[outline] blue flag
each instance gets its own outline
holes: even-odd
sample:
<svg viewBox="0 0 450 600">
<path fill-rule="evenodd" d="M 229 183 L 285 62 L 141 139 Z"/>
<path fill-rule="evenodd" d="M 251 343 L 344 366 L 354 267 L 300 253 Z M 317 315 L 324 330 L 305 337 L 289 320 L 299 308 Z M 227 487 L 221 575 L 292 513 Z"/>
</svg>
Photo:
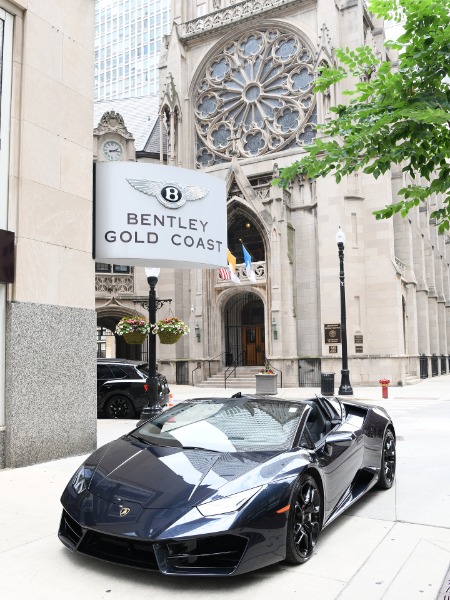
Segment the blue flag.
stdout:
<svg viewBox="0 0 450 600">
<path fill-rule="evenodd" d="M 242 246 L 244 258 L 244 261 L 246 266 L 246 270 L 247 276 L 250 282 L 252 283 L 256 283 L 256 277 L 255 273 L 252 268 L 252 260 L 251 256 L 245 247 L 243 243 Z"/>
</svg>

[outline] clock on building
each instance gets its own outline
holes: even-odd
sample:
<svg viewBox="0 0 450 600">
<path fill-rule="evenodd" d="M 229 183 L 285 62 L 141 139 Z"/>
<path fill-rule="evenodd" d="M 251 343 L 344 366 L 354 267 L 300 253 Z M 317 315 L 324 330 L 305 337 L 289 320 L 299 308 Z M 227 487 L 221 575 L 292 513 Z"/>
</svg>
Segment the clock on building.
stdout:
<svg viewBox="0 0 450 600">
<path fill-rule="evenodd" d="M 114 161 L 121 160 L 124 155 L 124 147 L 118 142 L 114 140 L 106 140 L 102 145 L 102 151 L 104 159 L 110 161 Z"/>
</svg>

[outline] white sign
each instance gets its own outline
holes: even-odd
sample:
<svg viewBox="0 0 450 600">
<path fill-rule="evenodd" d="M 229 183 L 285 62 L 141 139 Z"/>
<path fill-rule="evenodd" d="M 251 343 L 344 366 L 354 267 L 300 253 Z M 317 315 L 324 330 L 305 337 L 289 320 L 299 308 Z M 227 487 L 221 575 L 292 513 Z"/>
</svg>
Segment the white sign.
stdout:
<svg viewBox="0 0 450 600">
<path fill-rule="evenodd" d="M 101 162 L 96 164 L 95 189 L 95 231 L 94 258 L 98 262 L 135 266 L 151 266 L 177 268 L 215 268 L 227 265 L 227 237 L 226 184 L 222 179 L 197 171 L 149 163 L 117 162 L 111 163 Z"/>
</svg>

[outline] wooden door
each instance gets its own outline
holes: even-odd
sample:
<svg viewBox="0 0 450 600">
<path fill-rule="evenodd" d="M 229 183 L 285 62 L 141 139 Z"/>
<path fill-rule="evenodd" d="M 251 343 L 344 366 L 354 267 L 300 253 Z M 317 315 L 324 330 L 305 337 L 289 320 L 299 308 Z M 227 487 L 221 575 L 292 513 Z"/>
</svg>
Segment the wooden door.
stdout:
<svg viewBox="0 0 450 600">
<path fill-rule="evenodd" d="M 243 326 L 242 331 L 243 338 L 242 343 L 244 353 L 244 361 L 247 366 L 257 366 L 264 365 L 265 348 L 264 339 L 264 326 L 262 325 L 247 325 Z"/>
</svg>

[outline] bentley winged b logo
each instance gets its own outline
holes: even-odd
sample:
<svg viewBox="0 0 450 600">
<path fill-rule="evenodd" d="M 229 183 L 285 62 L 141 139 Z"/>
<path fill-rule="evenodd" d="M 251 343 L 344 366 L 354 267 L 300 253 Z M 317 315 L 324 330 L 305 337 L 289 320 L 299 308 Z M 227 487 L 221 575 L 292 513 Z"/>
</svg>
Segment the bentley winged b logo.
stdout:
<svg viewBox="0 0 450 600">
<path fill-rule="evenodd" d="M 147 195 L 155 197 L 162 205 L 168 208 L 173 209 L 179 208 L 184 205 L 187 201 L 198 200 L 206 196 L 209 190 L 193 185 L 186 185 L 164 182 L 157 182 L 144 179 L 127 179 L 128 183 L 137 190 Z"/>
</svg>

